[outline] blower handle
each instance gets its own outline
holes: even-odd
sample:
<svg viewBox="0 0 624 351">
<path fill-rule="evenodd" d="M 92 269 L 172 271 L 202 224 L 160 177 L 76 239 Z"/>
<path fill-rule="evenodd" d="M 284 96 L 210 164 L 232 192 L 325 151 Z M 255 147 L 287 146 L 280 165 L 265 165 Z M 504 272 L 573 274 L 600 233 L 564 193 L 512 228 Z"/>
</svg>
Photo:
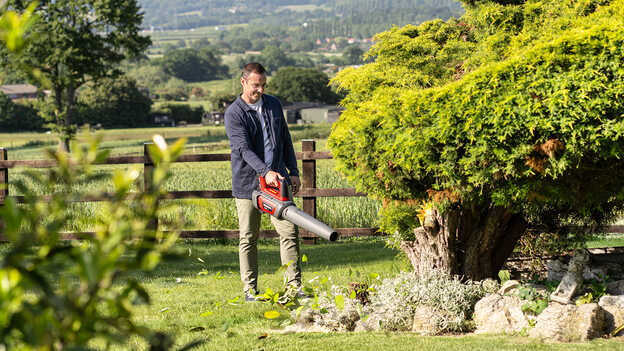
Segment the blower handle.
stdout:
<svg viewBox="0 0 624 351">
<path fill-rule="evenodd" d="M 276 188 L 271 186 L 267 184 L 265 178 L 260 175 L 259 178 L 260 190 L 263 192 L 280 201 L 292 201 L 292 197 L 289 190 L 289 185 L 286 180 L 286 178 L 278 178 L 278 187 Z"/>
</svg>

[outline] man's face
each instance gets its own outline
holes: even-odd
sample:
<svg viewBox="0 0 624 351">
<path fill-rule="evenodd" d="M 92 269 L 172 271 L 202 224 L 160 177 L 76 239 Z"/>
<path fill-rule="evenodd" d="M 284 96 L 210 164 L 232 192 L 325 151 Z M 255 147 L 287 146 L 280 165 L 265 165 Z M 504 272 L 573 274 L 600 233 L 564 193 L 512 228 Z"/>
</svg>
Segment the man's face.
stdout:
<svg viewBox="0 0 624 351">
<path fill-rule="evenodd" d="M 241 76 L 241 82 L 243 90 L 243 96 L 248 103 L 254 103 L 258 101 L 262 95 L 266 84 L 266 74 L 260 74 L 251 72 L 246 79 Z"/>
</svg>

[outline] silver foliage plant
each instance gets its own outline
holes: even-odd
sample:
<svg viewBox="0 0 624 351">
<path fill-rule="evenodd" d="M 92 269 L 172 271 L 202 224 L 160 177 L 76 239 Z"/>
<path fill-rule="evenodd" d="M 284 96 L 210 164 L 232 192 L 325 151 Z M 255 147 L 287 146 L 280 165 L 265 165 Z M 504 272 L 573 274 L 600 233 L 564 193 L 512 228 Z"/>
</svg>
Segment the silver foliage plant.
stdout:
<svg viewBox="0 0 624 351">
<path fill-rule="evenodd" d="M 461 281 L 459 277 L 437 270 L 432 270 L 419 276 L 412 272 L 404 272 L 393 278 L 385 279 L 377 289 L 378 293 L 371 297 L 371 305 L 383 306 L 384 313 L 381 319 L 381 327 L 386 330 L 411 330 L 415 312 L 419 306 L 426 306 L 435 309 L 432 322 L 437 328 L 437 332 L 455 332 L 468 330 L 468 321 L 471 317 L 475 303 L 488 293 L 496 291 L 497 283 L 487 280 L 483 282 Z"/>
<path fill-rule="evenodd" d="M 370 303 L 363 305 L 356 299 L 349 298 L 349 294 L 344 287 L 333 286 L 327 291 L 317 295 L 315 308 L 306 309 L 297 319 L 301 322 L 314 324 L 326 330 L 337 331 L 349 331 L 358 330 L 356 325 L 368 325 L 361 330 L 379 329 L 393 331 L 407 331 L 412 329 L 415 312 L 420 307 L 425 306 L 433 310 L 431 324 L 435 326 L 433 333 L 457 332 L 470 330 L 470 319 L 476 302 L 489 293 L 497 291 L 498 283 L 492 280 L 477 282 L 462 280 L 458 277 L 438 270 L 433 270 L 419 276 L 412 272 L 403 272 L 392 278 L 383 279 L 380 284 L 374 285 L 369 289 Z M 337 306 L 335 298 L 341 294 L 344 299 L 344 305 Z"/>
</svg>

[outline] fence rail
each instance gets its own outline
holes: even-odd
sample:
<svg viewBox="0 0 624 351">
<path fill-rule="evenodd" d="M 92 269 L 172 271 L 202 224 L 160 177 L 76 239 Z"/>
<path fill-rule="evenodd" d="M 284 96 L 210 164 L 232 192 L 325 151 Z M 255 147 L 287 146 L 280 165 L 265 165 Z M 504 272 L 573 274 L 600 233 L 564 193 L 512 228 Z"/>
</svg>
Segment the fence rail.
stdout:
<svg viewBox="0 0 624 351">
<path fill-rule="evenodd" d="M 317 217 L 317 199 L 323 197 L 361 197 L 367 195 L 352 188 L 317 188 L 316 184 L 317 176 L 316 160 L 333 159 L 331 152 L 316 151 L 316 144 L 314 140 L 302 140 L 302 152 L 296 152 L 297 159 L 302 161 L 302 170 L 301 175 L 302 187 L 295 196 L 303 199 L 303 210 L 312 216 Z M 5 197 L 10 196 L 8 186 L 10 169 L 19 167 L 40 168 L 48 168 L 56 166 L 56 162 L 52 160 L 8 160 L 8 153 L 6 149 L 0 147 L 0 206 L 2 206 Z M 198 191 L 172 191 L 164 194 L 162 199 L 166 200 L 181 199 L 223 199 L 232 198 L 231 190 L 200 190 Z M 153 166 L 147 151 L 148 144 L 145 143 L 143 156 L 113 156 L 97 164 L 106 165 L 143 164 L 145 183 L 151 173 L 150 170 Z M 238 230 L 187 230 L 181 232 L 181 238 L 238 238 Z M 217 162 L 230 161 L 230 154 L 194 154 L 190 155 L 181 155 L 176 162 Z M 365 236 L 375 236 L 382 235 L 377 228 L 335 228 L 342 237 Z M 83 196 L 72 201 L 77 202 L 95 202 L 108 201 L 113 197 L 113 193 L 101 193 Z M 624 225 L 612 225 L 594 229 L 595 232 L 614 233 L 624 233 Z M 300 234 L 305 243 L 316 243 L 316 236 L 302 229 Z M 86 232 L 82 233 L 65 233 L 63 238 L 72 239 L 79 238 L 93 233 Z M 277 233 L 273 230 L 264 230 L 259 233 L 261 238 L 269 238 L 276 237 Z M 568 226 L 569 232 L 582 232 L 588 229 L 581 226 Z M 12 196 L 19 203 L 25 203 L 25 196 Z"/>
<path fill-rule="evenodd" d="M 302 187 L 295 196 L 303 198 L 303 211 L 315 217 L 317 216 L 317 198 L 324 197 L 359 197 L 367 195 L 352 188 L 316 188 L 317 171 L 316 160 L 330 159 L 334 158 L 330 152 L 316 151 L 316 144 L 314 140 L 302 140 L 302 152 L 296 152 L 297 159 L 302 161 L 302 170 L 301 175 Z M 8 195 L 9 169 L 20 167 L 37 168 L 50 168 L 56 166 L 56 162 L 52 160 L 8 160 L 8 154 L 6 149 L 0 148 L 0 207 Z M 198 191 L 172 191 L 164 194 L 162 199 L 166 200 L 179 199 L 223 199 L 232 198 L 231 190 L 200 190 Z M 147 150 L 149 144 L 145 143 L 143 155 L 137 156 L 117 156 L 109 157 L 98 165 L 144 164 L 144 182 L 148 181 L 153 165 L 149 157 Z M 187 230 L 181 232 L 180 238 L 238 238 L 238 230 Z M 230 154 L 194 154 L 190 155 L 181 155 L 176 162 L 211 162 L 230 161 Z M 335 228 L 342 237 L 381 235 L 377 228 Z M 91 202 L 108 201 L 113 197 L 113 193 L 102 193 L 83 196 L 72 201 L 77 202 Z M 301 236 L 305 243 L 316 243 L 316 236 L 302 229 Z M 80 233 L 66 233 L 62 236 L 66 239 L 78 239 L 94 233 L 88 232 Z M 264 230 L 259 233 L 261 238 L 269 238 L 276 237 L 277 233 L 273 230 Z M 25 196 L 12 196 L 19 203 L 25 203 Z M 46 200 L 47 196 L 41 197 Z"/>
</svg>

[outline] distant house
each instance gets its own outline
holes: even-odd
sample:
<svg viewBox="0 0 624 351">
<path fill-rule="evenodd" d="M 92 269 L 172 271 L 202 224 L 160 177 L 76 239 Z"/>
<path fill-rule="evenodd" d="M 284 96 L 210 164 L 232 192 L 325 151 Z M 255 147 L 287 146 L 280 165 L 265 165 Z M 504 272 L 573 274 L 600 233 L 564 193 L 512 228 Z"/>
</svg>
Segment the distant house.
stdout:
<svg viewBox="0 0 624 351">
<path fill-rule="evenodd" d="M 0 86 L 0 91 L 12 100 L 27 99 L 36 99 L 40 93 L 37 87 L 33 85 L 27 84 L 18 84 L 16 85 L 4 85 Z"/>
<path fill-rule="evenodd" d="M 333 123 L 337 121 L 344 110 L 344 108 L 339 106 L 333 105 L 325 105 L 321 106 L 305 108 L 300 110 L 301 120 L 305 123 Z"/>
<path fill-rule="evenodd" d="M 308 108 L 323 106 L 323 104 L 310 102 L 296 102 L 283 107 L 283 113 L 288 123 L 293 124 L 298 122 L 301 118 L 301 110 Z"/>
</svg>

